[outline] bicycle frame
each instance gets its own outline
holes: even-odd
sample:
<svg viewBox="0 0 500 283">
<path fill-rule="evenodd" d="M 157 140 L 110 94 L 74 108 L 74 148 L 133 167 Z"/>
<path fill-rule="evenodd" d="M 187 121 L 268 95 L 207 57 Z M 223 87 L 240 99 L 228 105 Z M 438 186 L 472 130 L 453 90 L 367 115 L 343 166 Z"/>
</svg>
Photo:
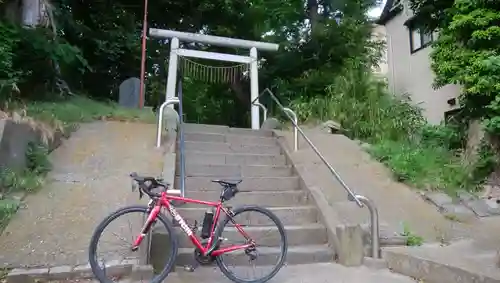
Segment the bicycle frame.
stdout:
<svg viewBox="0 0 500 283">
<path fill-rule="evenodd" d="M 162 191 L 161 196 L 150 213 L 142 229 L 140 234 L 135 241 L 132 249 L 137 249 L 151 227 L 161 210 L 162 207 L 166 207 L 169 211 L 172 217 L 179 223 L 181 228 L 189 238 L 195 247 L 201 251 L 203 255 L 219 256 L 225 253 L 248 248 L 254 245 L 253 241 L 243 229 L 240 225 L 235 222 L 231 215 L 230 211 L 224 207 L 222 201 L 215 202 L 203 201 L 177 196 L 171 196 Z M 209 237 L 206 246 L 204 246 L 182 217 L 176 210 L 174 206 L 170 202 L 171 200 L 180 201 L 188 203 L 193 203 L 213 207 L 216 209 Z M 224 212 L 237 229 L 250 243 L 242 245 L 234 245 L 229 247 L 213 250 L 215 246 L 213 241 L 217 241 L 220 239 L 214 239 L 215 229 L 221 215 L 221 211 Z"/>
</svg>

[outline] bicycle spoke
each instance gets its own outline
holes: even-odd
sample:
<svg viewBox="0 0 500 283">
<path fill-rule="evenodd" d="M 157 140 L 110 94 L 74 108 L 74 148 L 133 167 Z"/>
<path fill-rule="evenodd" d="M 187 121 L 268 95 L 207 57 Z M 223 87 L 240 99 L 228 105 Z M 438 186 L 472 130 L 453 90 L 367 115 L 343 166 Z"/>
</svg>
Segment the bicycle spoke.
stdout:
<svg viewBox="0 0 500 283">
<path fill-rule="evenodd" d="M 227 225 L 221 233 L 221 238 L 225 239 L 221 245 L 224 248 L 246 245 L 252 242 L 256 245 L 245 249 L 226 253 L 220 256 L 221 266 L 221 270 L 230 278 L 238 280 L 240 282 L 261 282 L 262 278 L 271 278 L 281 266 L 283 261 L 283 252 L 279 252 L 280 247 L 286 249 L 284 236 L 274 220 L 257 208 L 258 209 L 243 209 L 235 214 L 232 218 L 228 220 Z M 267 250 L 272 249 L 278 252 L 262 254 L 261 249 Z"/>
<path fill-rule="evenodd" d="M 147 211 L 147 207 L 132 207 L 125 208 L 112 215 L 101 223 L 94 234 L 91 243 L 89 258 L 93 272 L 101 283 L 107 283 L 115 282 L 122 279 L 116 275 L 118 271 L 124 269 L 108 268 L 124 260 L 129 260 L 130 264 L 135 265 L 141 264 L 142 259 L 145 255 L 145 246 L 141 245 L 136 249 L 132 249 L 135 238 L 140 234 L 146 218 Z M 173 266 L 177 252 L 176 247 L 176 241 L 172 240 L 172 244 L 173 248 L 169 251 L 171 260 L 166 262 L 166 266 L 154 267 L 150 267 L 153 271 L 149 277 L 154 276 L 153 279 L 149 278 L 144 278 L 144 282 L 160 283 L 166 277 Z M 161 215 L 159 222 L 166 228 L 165 230 L 173 233 L 173 229 Z M 156 269 L 158 273 L 154 274 Z"/>
</svg>

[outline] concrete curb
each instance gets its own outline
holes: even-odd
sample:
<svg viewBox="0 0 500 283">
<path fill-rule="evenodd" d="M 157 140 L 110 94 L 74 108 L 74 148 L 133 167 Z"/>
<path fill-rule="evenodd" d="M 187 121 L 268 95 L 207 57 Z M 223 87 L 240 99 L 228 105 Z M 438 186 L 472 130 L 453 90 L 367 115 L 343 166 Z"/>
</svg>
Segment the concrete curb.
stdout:
<svg viewBox="0 0 500 283">
<path fill-rule="evenodd" d="M 280 147 L 282 152 L 286 159 L 286 164 L 291 166 L 294 173 L 299 179 L 299 187 L 306 191 L 312 198 L 313 202 L 318 209 L 318 213 L 322 224 L 326 227 L 328 236 L 328 243 L 335 257 L 331 260 L 336 260 L 337 256 L 337 252 L 336 251 L 340 248 L 340 244 L 336 234 L 336 227 L 340 222 L 338 218 L 336 213 L 328 203 L 325 196 L 319 188 L 312 188 L 307 186 L 300 173 L 294 165 L 286 144 L 281 136 L 273 129 L 273 136 L 276 137 L 277 143 Z"/>
<path fill-rule="evenodd" d="M 421 280 L 427 283 L 454 283 L 458 282 L 465 283 L 500 283 L 500 279 L 484 274 L 479 274 L 448 264 L 439 263 L 435 261 L 414 255 L 388 250 L 383 250 L 383 256 L 387 263 L 388 268 L 395 272 Z"/>
<path fill-rule="evenodd" d="M 40 268 L 17 268 L 13 269 L 6 275 L 6 283 L 32 283 L 41 281 L 56 280 L 85 279 L 91 279 L 95 278 L 89 263 L 83 265 L 69 266 L 71 265 Z M 153 276 L 153 267 L 146 265 L 139 265 L 139 260 L 133 259 L 126 259 L 121 261 L 117 260 L 107 263 L 107 271 L 110 276 L 121 278 L 125 277 L 138 280 L 147 276 L 150 278 Z"/>
<path fill-rule="evenodd" d="M 363 261 L 363 265 L 371 269 L 379 270 L 383 269 L 387 269 L 388 267 L 386 260 L 382 258 L 378 259 L 370 257 L 364 257 Z"/>
</svg>

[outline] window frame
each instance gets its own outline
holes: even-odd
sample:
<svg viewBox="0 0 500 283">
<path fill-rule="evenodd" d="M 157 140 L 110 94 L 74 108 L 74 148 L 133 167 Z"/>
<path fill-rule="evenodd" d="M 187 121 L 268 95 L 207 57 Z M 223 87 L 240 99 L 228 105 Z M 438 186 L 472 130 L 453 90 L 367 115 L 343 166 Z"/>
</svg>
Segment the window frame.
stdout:
<svg viewBox="0 0 500 283">
<path fill-rule="evenodd" d="M 404 24 L 407 27 L 409 35 L 410 50 L 410 54 L 413 54 L 431 45 L 433 41 L 435 41 L 436 37 L 435 36 L 435 31 L 429 33 L 425 33 L 422 28 L 418 26 L 415 22 L 416 20 L 415 16 L 407 20 Z M 418 48 L 414 48 L 415 44 L 413 36 L 414 31 L 418 31 L 419 36 L 418 37 L 419 42 L 420 40 L 420 45 Z M 430 41 L 424 43 L 424 39 L 426 35 L 429 37 Z"/>
<path fill-rule="evenodd" d="M 416 27 L 409 25 L 411 26 L 408 26 L 409 35 L 410 47 L 410 53 L 413 54 L 431 45 L 434 40 L 434 34 L 433 32 L 429 33 L 425 33 L 421 28 Z M 418 31 L 418 38 L 420 42 L 420 46 L 418 48 L 414 48 L 415 44 L 413 34 L 416 31 Z M 431 38 L 428 42 L 424 43 L 424 36 L 427 35 Z"/>
</svg>

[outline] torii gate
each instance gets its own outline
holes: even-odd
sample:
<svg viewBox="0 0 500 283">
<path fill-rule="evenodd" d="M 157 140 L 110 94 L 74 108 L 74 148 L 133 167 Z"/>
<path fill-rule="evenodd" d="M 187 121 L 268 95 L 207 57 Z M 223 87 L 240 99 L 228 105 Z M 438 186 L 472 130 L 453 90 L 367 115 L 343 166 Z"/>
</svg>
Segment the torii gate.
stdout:
<svg viewBox="0 0 500 283">
<path fill-rule="evenodd" d="M 176 87 L 178 64 L 178 56 L 192 57 L 197 58 L 249 64 L 250 68 L 250 86 L 251 102 L 257 99 L 259 94 L 258 73 L 258 50 L 265 51 L 276 51 L 280 48 L 278 44 L 237 39 L 215 36 L 182 32 L 160 29 L 151 28 L 149 31 L 149 36 L 157 38 L 167 39 L 171 39 L 171 47 L 168 71 L 166 94 L 166 100 L 176 97 Z M 244 56 L 229 54 L 184 49 L 180 48 L 180 41 L 202 43 L 218 46 L 242 48 L 250 49 L 250 56 Z M 260 129 L 260 123 L 259 107 L 253 104 L 251 106 L 251 125 L 252 129 Z"/>
</svg>

